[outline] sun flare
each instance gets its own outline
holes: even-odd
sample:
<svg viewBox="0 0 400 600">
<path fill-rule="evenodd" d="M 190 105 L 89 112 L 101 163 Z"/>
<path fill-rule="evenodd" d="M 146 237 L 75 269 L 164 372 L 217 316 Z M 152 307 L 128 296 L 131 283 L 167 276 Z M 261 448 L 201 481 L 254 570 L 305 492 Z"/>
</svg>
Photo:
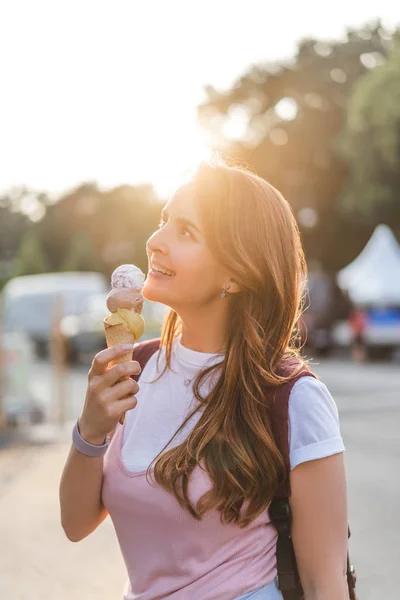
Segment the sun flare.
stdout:
<svg viewBox="0 0 400 600">
<path fill-rule="evenodd" d="M 162 197 L 167 197 L 171 195 L 182 182 L 187 175 L 196 168 L 199 163 L 203 160 L 208 160 L 212 157 L 213 153 L 211 146 L 207 143 L 205 133 L 197 126 L 190 131 L 177 130 L 173 139 L 166 139 L 168 147 L 165 154 L 161 156 L 161 160 L 154 160 L 153 165 L 152 182 L 158 194 Z"/>
</svg>

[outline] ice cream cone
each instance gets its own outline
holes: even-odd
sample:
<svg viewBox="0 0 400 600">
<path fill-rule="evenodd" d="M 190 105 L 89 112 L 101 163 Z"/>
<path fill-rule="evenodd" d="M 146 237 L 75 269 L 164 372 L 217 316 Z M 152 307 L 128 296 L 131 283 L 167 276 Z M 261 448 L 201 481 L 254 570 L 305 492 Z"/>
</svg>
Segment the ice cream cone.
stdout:
<svg viewBox="0 0 400 600">
<path fill-rule="evenodd" d="M 135 343 L 135 335 L 126 329 L 125 324 L 109 325 L 104 318 L 103 322 L 107 346 L 109 348 L 117 345 L 129 343 Z M 132 360 L 132 351 L 130 351 L 118 358 L 110 361 L 109 365 L 112 366 L 118 363 L 124 362 L 128 362 Z M 122 415 L 119 421 L 123 425 L 125 415 Z M 121 379 L 122 382 L 125 379 L 129 379 L 130 375 Z"/>
<path fill-rule="evenodd" d="M 111 278 L 111 290 L 107 297 L 107 307 L 110 313 L 103 321 L 106 339 L 108 348 L 121 344 L 134 343 L 141 338 L 146 325 L 141 313 L 143 306 L 143 299 L 142 290 L 145 278 L 144 274 L 139 268 L 132 264 L 124 264 L 116 268 L 113 272 Z M 112 366 L 117 363 L 132 361 L 132 350 L 120 357 L 110 362 Z M 122 425 L 124 422 L 124 414 L 119 421 Z M 129 376 L 121 379 L 129 379 Z"/>
</svg>

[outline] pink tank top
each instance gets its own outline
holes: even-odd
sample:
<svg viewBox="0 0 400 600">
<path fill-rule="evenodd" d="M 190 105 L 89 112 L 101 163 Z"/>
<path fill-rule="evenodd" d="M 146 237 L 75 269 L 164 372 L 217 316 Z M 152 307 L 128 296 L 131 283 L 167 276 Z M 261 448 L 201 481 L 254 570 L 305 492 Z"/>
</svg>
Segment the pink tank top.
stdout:
<svg viewBox="0 0 400 600">
<path fill-rule="evenodd" d="M 225 600 L 235 598 L 266 585 L 274 580 L 277 574 L 276 563 L 276 551 L 277 533 L 269 518 L 267 509 L 247 527 L 243 529 L 233 523 L 223 525 L 220 520 L 220 512 L 214 509 L 207 512 L 199 522 L 185 509 L 181 508 L 175 496 L 161 488 L 154 480 L 150 471 L 148 482 L 145 471 L 133 472 L 126 468 L 121 459 L 121 445 L 124 425 L 117 424 L 116 430 L 104 459 L 104 470 L 102 500 L 109 513 L 114 525 L 129 577 L 124 592 L 124 600 L 152 600 L 164 598 L 183 600 L 198 598 L 205 600 Z M 188 487 L 188 493 L 193 505 L 212 486 L 209 476 L 201 466 L 197 466 L 193 472 Z M 247 500 L 241 509 L 245 511 L 248 505 Z"/>
</svg>

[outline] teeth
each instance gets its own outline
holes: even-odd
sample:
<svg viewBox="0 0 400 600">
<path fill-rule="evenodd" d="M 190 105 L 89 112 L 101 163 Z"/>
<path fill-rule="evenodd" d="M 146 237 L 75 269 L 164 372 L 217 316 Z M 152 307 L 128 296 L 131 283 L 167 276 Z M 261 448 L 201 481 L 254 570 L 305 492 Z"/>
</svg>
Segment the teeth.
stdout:
<svg viewBox="0 0 400 600">
<path fill-rule="evenodd" d="M 173 273 L 160 268 L 153 265 L 153 270 L 159 273 L 161 273 L 165 275 L 171 276 Z"/>
</svg>

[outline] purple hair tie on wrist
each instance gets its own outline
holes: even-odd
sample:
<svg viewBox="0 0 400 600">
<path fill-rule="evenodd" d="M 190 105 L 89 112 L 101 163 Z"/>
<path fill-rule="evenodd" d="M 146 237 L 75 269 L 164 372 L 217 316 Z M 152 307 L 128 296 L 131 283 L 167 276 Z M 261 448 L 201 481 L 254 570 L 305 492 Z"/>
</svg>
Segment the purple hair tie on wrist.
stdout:
<svg viewBox="0 0 400 600">
<path fill-rule="evenodd" d="M 103 456 L 106 452 L 111 440 L 109 436 L 106 436 L 104 444 L 100 446 L 90 444 L 83 439 L 80 434 L 79 429 L 78 423 L 79 419 L 78 418 L 73 429 L 72 438 L 73 444 L 78 451 L 83 454 L 92 457 L 98 457 Z"/>
</svg>

